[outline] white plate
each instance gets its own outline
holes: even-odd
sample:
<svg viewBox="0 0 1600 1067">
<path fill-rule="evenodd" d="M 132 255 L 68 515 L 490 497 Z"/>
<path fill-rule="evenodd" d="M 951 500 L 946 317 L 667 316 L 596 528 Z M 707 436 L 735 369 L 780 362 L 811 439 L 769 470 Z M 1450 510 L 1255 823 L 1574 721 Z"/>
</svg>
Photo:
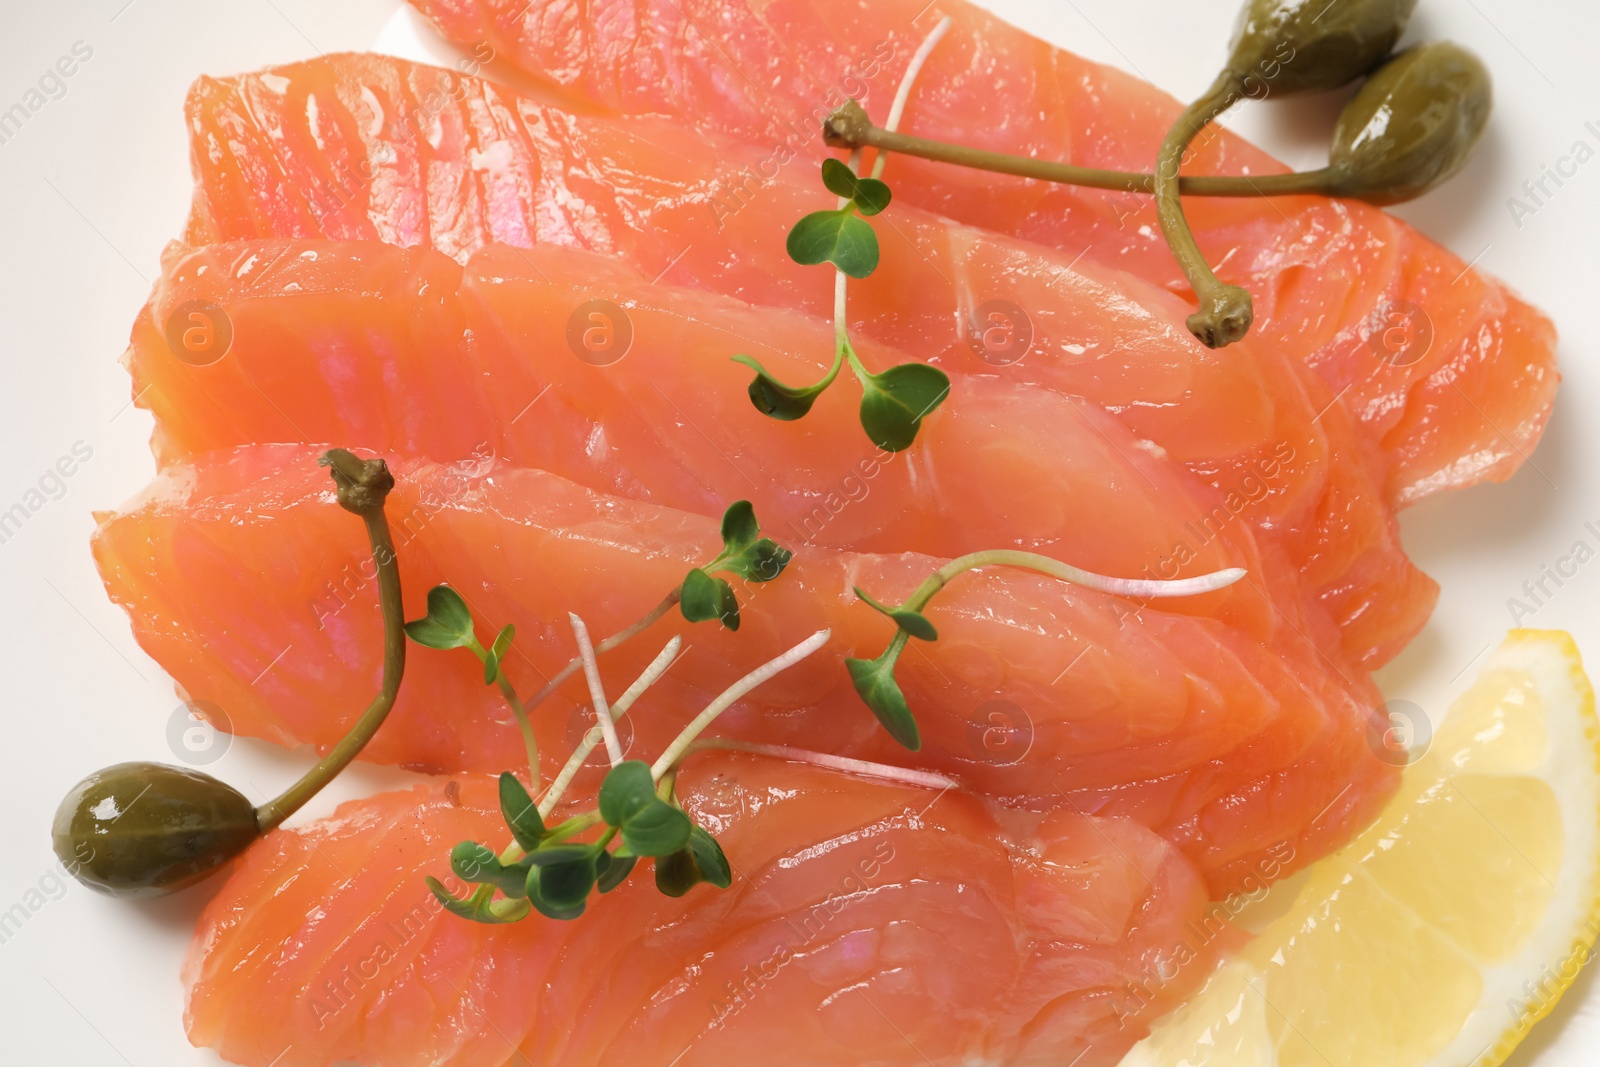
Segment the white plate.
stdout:
<svg viewBox="0 0 1600 1067">
<path fill-rule="evenodd" d="M 58 879 L 46 828 L 60 794 L 87 770 L 128 758 L 172 759 L 166 730 L 177 703 L 168 680 L 133 642 L 126 619 L 104 596 L 87 549 L 93 509 L 117 506 L 150 477 L 147 415 L 128 406 L 129 382 L 116 360 L 157 269 L 159 251 L 184 219 L 190 187 L 181 100 L 196 75 L 231 73 L 328 51 L 374 47 L 420 58 L 447 55 L 394 0 L 126 0 L 24 5 L 12 1 L 0 47 L 0 112 L 19 102 L 41 104 L 0 146 L 0 327 L 7 375 L 0 410 L 0 512 L 21 500 L 74 444 L 93 453 L 0 548 L 0 655 L 9 694 L 0 753 L 0 923 L 0 1007 L 7 1063 L 148 1066 L 222 1062 L 186 1044 L 178 970 L 204 889 L 142 907 L 111 901 Z M 1600 77 L 1592 52 L 1600 37 L 1600 7 L 1575 0 L 1422 0 L 1411 36 L 1454 38 L 1483 55 L 1496 76 L 1497 114 L 1483 150 L 1451 185 L 1399 213 L 1479 267 L 1507 279 L 1553 316 L 1561 329 L 1565 386 L 1544 445 L 1514 481 L 1429 501 L 1404 517 L 1407 549 L 1444 586 L 1439 610 L 1426 632 L 1380 677 L 1387 693 L 1439 717 L 1485 651 L 1514 621 L 1509 603 L 1583 541 L 1600 550 L 1600 475 L 1592 458 L 1600 455 L 1600 189 L 1600 158 L 1587 161 L 1531 215 L 1515 218 L 1507 201 L 1583 142 L 1600 151 Z M 1183 97 L 1202 89 L 1223 56 L 1235 0 L 987 0 L 995 12 L 1064 47 L 1137 72 Z M 1600 987 L 1593 967 L 1512 1062 L 1522 1067 L 1590 1067 L 1600 1059 Z M 1317 162 L 1333 104 L 1327 100 L 1254 105 L 1229 122 L 1298 166 Z M 1600 664 L 1600 562 L 1591 562 L 1550 590 L 1525 624 L 1573 630 L 1592 662 Z M 278 788 L 310 762 L 307 754 L 239 740 L 209 768 L 257 795 Z M 405 779 L 403 773 L 362 767 L 317 801 L 315 811 Z M 45 96 L 26 95 L 74 46 L 90 55 Z"/>
</svg>

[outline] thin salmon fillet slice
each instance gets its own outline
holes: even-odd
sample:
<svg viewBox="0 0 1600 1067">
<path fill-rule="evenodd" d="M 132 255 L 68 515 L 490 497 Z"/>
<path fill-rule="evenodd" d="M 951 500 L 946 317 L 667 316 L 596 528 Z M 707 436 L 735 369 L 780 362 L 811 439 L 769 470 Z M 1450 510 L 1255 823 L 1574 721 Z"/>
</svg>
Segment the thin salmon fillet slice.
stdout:
<svg viewBox="0 0 1600 1067">
<path fill-rule="evenodd" d="M 463 839 L 499 845 L 508 839 L 491 780 L 478 777 L 351 801 L 326 820 L 273 833 L 245 854 L 201 917 L 185 968 L 189 1039 L 247 1067 L 324 1067 L 350 1060 L 376 1067 L 487 1067 L 508 1062 L 573 1067 L 674 1063 L 686 1067 L 747 1063 L 859 1065 L 1113 1065 L 1156 1017 L 1197 986 L 1236 933 L 1209 913 L 1203 885 L 1180 853 L 1131 820 L 1062 813 L 1024 825 L 996 817 L 972 796 L 882 783 L 800 764 L 715 753 L 694 757 L 677 781 L 685 809 L 719 838 L 735 874 L 728 890 L 700 887 L 678 900 L 658 894 L 644 868 L 573 922 L 532 918 L 509 926 L 478 926 L 441 911 L 422 883 L 425 874 L 449 878 L 448 849 Z"/>
<path fill-rule="evenodd" d="M 910 754 L 892 742 L 852 691 L 841 658 L 877 654 L 890 637 L 890 625 L 850 592 L 857 585 L 895 602 L 942 562 L 922 554 L 875 555 L 808 548 L 772 584 L 743 587 L 739 632 L 685 624 L 677 613 L 605 657 L 602 666 L 614 692 L 636 675 L 672 633 L 686 640 L 685 658 L 650 693 L 651 714 L 629 717 L 631 745 L 655 753 L 721 688 L 818 628 L 833 629 L 828 647 L 748 697 L 717 722 L 727 736 L 946 771 L 975 790 L 1045 807 L 1067 794 L 1110 791 L 1150 825 L 1178 824 L 1246 789 L 1258 799 L 1240 808 L 1235 833 L 1254 833 L 1252 821 L 1286 828 L 1306 823 L 1378 759 L 1363 748 L 1319 761 L 1332 736 L 1364 736 L 1378 698 L 1364 672 L 1339 666 L 1304 637 L 1316 620 L 1288 619 L 1266 644 L 1219 622 L 1157 610 L 1022 572 L 998 569 L 963 575 L 928 609 L 940 638 L 908 651 L 897 673 L 923 728 L 924 750 Z M 381 632 L 362 530 L 334 502 L 313 447 L 251 446 L 170 468 L 120 515 L 102 516 L 93 548 L 109 593 L 131 613 L 136 637 L 201 712 L 233 732 L 327 749 L 343 735 L 376 688 L 381 670 Z M 446 578 L 462 592 L 486 630 L 515 622 L 518 634 L 508 670 L 525 696 L 566 663 L 574 651 L 565 613 L 579 610 L 596 634 L 615 632 L 640 617 L 717 545 L 716 520 L 596 493 L 551 475 L 486 459 L 456 464 L 401 463 L 390 509 L 411 618 L 422 615 L 425 590 Z M 363 757 L 435 772 L 503 770 L 523 762 L 518 734 L 472 656 L 415 650 L 398 703 Z M 581 678 L 575 678 L 534 716 L 548 773 L 592 723 Z M 1301 758 L 1314 764 L 1289 801 L 1257 785 Z M 1382 768 L 1370 791 L 1385 794 L 1395 775 Z M 1188 772 L 1203 777 L 1173 799 Z"/>
<path fill-rule="evenodd" d="M 235 79 L 200 79 L 188 98 L 197 197 L 185 243 L 194 246 L 253 237 L 322 237 L 430 247 L 463 261 L 488 244 L 576 246 L 627 262 L 645 277 L 720 292 L 758 305 L 792 307 L 831 319 L 832 287 L 826 272 L 793 263 L 784 252 L 784 236 L 795 220 L 828 201 L 814 175 L 787 171 L 749 190 L 750 150 L 738 143 L 685 141 L 680 123 L 579 118 L 476 79 L 383 57 L 342 55 Z M 1187 310 L 1179 298 L 1127 273 L 897 205 L 884 218 L 883 263 L 873 277 L 851 286 L 852 329 L 958 372 L 993 373 L 1081 395 L 1112 412 L 1169 455 L 1204 472 L 1228 492 L 1286 447 L 1294 453 L 1292 477 L 1271 479 L 1260 510 L 1279 522 L 1296 522 L 1314 511 L 1330 455 L 1369 463 L 1379 484 L 1387 472 L 1373 440 L 1357 443 L 1327 387 L 1298 363 L 1250 342 L 1216 354 L 1199 345 L 1182 325 Z M 741 195 L 740 210 L 721 213 L 719 196 Z"/>
<path fill-rule="evenodd" d="M 1002 545 L 1030 548 L 1100 572 L 1173 578 L 1239 564 L 1280 585 L 1261 558 L 1248 514 L 1285 463 L 1276 458 L 1242 492 L 1220 493 L 1154 457 L 1118 423 L 1079 399 L 983 375 L 966 376 L 901 457 L 874 449 L 856 425 L 854 387 L 842 382 L 801 423 L 778 423 L 757 414 L 744 394 L 749 371 L 729 359 L 736 351 L 753 355 L 786 382 L 818 378 L 832 333 L 823 323 L 694 290 L 658 286 L 590 254 L 554 247 L 485 249 L 462 272 L 446 257 L 424 250 L 313 241 L 250 241 L 172 250 L 161 284 L 136 325 L 127 359 L 137 398 L 157 416 L 156 449 L 164 461 L 246 442 L 335 440 L 376 450 L 446 460 L 484 451 L 603 490 L 715 515 L 732 499 L 750 497 L 767 523 L 787 540 L 869 551 L 914 550 L 949 556 Z M 1412 637 L 1431 609 L 1436 589 L 1400 551 L 1392 519 L 1362 505 L 1321 513 L 1309 531 L 1273 528 L 1258 537 L 1283 541 L 1309 592 L 1329 591 L 1322 608 L 1342 620 L 1342 655 L 1361 662 L 1385 658 Z M 199 365 L 155 327 L 197 302 L 219 309 L 233 333 L 226 357 Z M 572 322 L 597 299 L 610 302 L 601 319 L 630 338 L 620 356 L 597 359 L 572 340 Z M 1176 609 L 1260 624 L 1260 598 L 1241 588 L 1247 603 L 1227 605 L 1228 594 L 1175 603 Z M 875 367 L 904 362 L 908 356 L 864 342 L 862 356 Z M 1392 610 L 1353 618 L 1348 603 L 1383 597 Z"/>
<path fill-rule="evenodd" d="M 762 196 L 767 175 L 815 155 L 821 119 L 849 97 L 858 97 L 881 122 L 912 55 L 941 15 L 954 22 L 921 71 L 901 128 L 906 132 L 998 151 L 1106 168 L 1148 171 L 1181 104 L 1141 79 L 1049 46 L 962 0 L 761 0 L 592 0 L 577 4 L 537 0 L 412 0 L 449 39 L 484 43 L 566 98 L 622 114 L 662 115 L 746 142 L 760 159 L 751 196 Z M 1403 223 L 1366 204 L 1315 197 L 1274 198 L 1270 202 L 1194 197 L 1185 206 L 1200 246 L 1225 279 L 1248 287 L 1256 302 L 1256 339 L 1314 367 L 1385 444 L 1393 466 L 1388 489 L 1399 502 L 1513 473 L 1542 434 L 1558 381 L 1553 326 L 1543 315 Z M 1056 247 L 1134 273 L 1186 297 L 1189 287 L 1163 241 L 1150 197 L 1071 188 L 898 157 L 887 174 L 898 198 L 962 221 Z M 1185 172 L 1266 174 L 1286 168 L 1232 133 L 1214 127 L 1194 143 Z M 736 187 L 719 210 L 739 212 L 749 190 Z"/>
</svg>

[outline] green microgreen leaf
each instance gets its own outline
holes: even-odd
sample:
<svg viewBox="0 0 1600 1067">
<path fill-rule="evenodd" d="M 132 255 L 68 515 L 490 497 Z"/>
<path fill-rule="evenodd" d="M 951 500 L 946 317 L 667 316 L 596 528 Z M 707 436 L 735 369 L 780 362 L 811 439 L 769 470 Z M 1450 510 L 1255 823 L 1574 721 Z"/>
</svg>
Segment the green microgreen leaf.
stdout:
<svg viewBox="0 0 1600 1067">
<path fill-rule="evenodd" d="M 683 847 L 690 835 L 692 825 L 684 812 L 664 800 L 629 820 L 621 829 L 621 835 L 630 852 L 638 856 L 660 857 L 674 852 Z"/>
<path fill-rule="evenodd" d="M 877 237 L 871 226 L 856 216 L 856 209 L 853 203 L 841 209 L 816 211 L 803 217 L 793 228 L 787 238 L 787 249 L 791 258 L 801 264 L 810 265 L 831 262 L 844 273 L 857 279 L 869 276 L 877 267 L 880 254 Z"/>
<path fill-rule="evenodd" d="M 923 419 L 942 403 L 949 391 L 949 379 L 943 372 L 927 364 L 910 363 L 894 366 L 879 374 L 866 374 L 862 368 L 856 371 L 864 386 L 860 409 L 860 421 L 869 438 L 886 451 L 897 452 L 908 448 L 914 441 Z"/>
<path fill-rule="evenodd" d="M 895 665 L 907 639 L 907 634 L 897 633 L 890 646 L 875 660 L 848 658 L 845 663 L 856 690 L 893 739 L 909 750 L 916 751 L 921 747 L 919 727 L 894 676 Z"/>
<path fill-rule="evenodd" d="M 657 796 L 649 766 L 641 761 L 628 760 L 610 769 L 602 783 L 599 795 L 599 811 L 606 823 L 619 829 L 626 848 L 635 856 L 663 856 L 683 847 L 689 836 L 691 826 L 686 814 Z"/>
<path fill-rule="evenodd" d="M 749 581 L 758 583 L 772 580 L 779 576 L 792 558 L 792 553 L 770 539 L 759 537 L 759 526 L 750 501 L 737 501 L 726 510 L 722 525 L 723 551 L 704 571 L 721 570 L 736 574 Z"/>
<path fill-rule="evenodd" d="M 796 421 L 809 413 L 816 399 L 832 382 L 833 374 L 813 386 L 793 387 L 776 380 L 754 357 L 740 354 L 730 358 L 752 369 L 757 373 L 746 390 L 755 408 L 763 414 L 781 421 Z"/>
<path fill-rule="evenodd" d="M 491 685 L 495 683 L 499 675 L 499 665 L 510 645 L 515 635 L 515 624 L 509 624 L 499 632 L 484 657 L 485 683 Z"/>
<path fill-rule="evenodd" d="M 824 184 L 829 191 L 842 198 L 853 199 L 856 191 L 857 176 L 845 163 L 836 158 L 829 158 L 824 160 L 820 167 Z"/>
<path fill-rule="evenodd" d="M 538 887 L 541 900 L 552 907 L 567 908 L 579 905 L 586 899 L 596 882 L 596 863 L 597 849 L 583 849 L 580 854 L 565 862 L 536 864 L 538 872 Z"/>
<path fill-rule="evenodd" d="M 458 593 L 447 585 L 438 585 L 427 593 L 428 612 L 423 618 L 406 623 L 405 630 L 410 639 L 426 647 L 444 650 L 469 646 L 475 638 L 470 612 Z"/>
<path fill-rule="evenodd" d="M 592 853 L 587 860 L 556 866 L 532 866 L 528 869 L 524 889 L 531 906 L 549 919 L 570 920 L 581 916 L 585 910 L 589 891 L 594 885 L 594 863 Z"/>
<path fill-rule="evenodd" d="M 651 775 L 649 765 L 639 760 L 625 760 L 609 770 L 602 782 L 598 797 L 598 807 L 601 817 L 608 825 L 620 828 L 631 817 L 658 800 L 654 781 Z"/>
<path fill-rule="evenodd" d="M 494 885 L 509 897 L 517 897 L 522 895 L 525 876 L 522 865 L 503 866 L 494 852 L 485 846 L 471 841 L 464 841 L 451 850 L 451 867 L 456 876 L 469 883 Z"/>
<path fill-rule="evenodd" d="M 760 528 L 751 502 L 747 500 L 739 500 L 730 505 L 725 511 L 721 524 L 721 536 L 726 549 L 731 552 L 741 551 L 754 543 L 759 536 Z"/>
<path fill-rule="evenodd" d="M 670 855 L 658 858 L 655 864 L 655 878 L 658 889 L 669 897 L 681 897 L 697 884 L 706 883 L 721 888 L 728 888 L 731 883 L 731 870 L 724 854 L 713 836 L 698 825 L 692 825 L 688 845 Z"/>
<path fill-rule="evenodd" d="M 835 158 L 829 158 L 822 163 L 822 174 L 824 185 L 837 196 L 851 200 L 862 216 L 876 215 L 887 207 L 891 199 L 891 193 L 887 184 L 878 179 L 858 177 L 846 164 Z"/>
<path fill-rule="evenodd" d="M 597 889 L 601 894 L 609 893 L 623 883 L 631 873 L 638 861 L 638 857 L 630 855 L 621 856 L 602 852 L 597 863 Z"/>
<path fill-rule="evenodd" d="M 857 179 L 857 190 L 854 200 L 858 212 L 863 216 L 869 217 L 880 213 L 889 206 L 892 196 L 889 186 L 881 180 L 868 177 Z"/>
<path fill-rule="evenodd" d="M 685 619 L 692 623 L 719 619 L 726 628 L 736 631 L 740 624 L 738 600 L 731 586 L 726 580 L 708 575 L 704 569 L 696 568 L 688 573 L 680 589 L 680 609 Z"/>
<path fill-rule="evenodd" d="M 434 896 L 446 910 L 459 917 L 484 924 L 503 924 L 519 921 L 531 912 L 530 903 L 524 899 L 485 899 L 476 894 L 464 899 L 455 897 L 436 879 L 425 876 L 425 881 Z"/>
<path fill-rule="evenodd" d="M 545 834 L 545 828 L 537 806 L 518 778 L 510 772 L 502 772 L 499 781 L 499 797 L 502 813 L 518 844 L 526 851 L 532 852 L 537 849 Z"/>
<path fill-rule="evenodd" d="M 773 580 L 780 575 L 792 558 L 792 552 L 769 539 L 763 538 L 756 541 L 735 555 L 720 561 L 717 568 L 735 574 L 753 583 L 761 583 Z M 737 600 L 733 605 L 737 615 Z"/>
<path fill-rule="evenodd" d="M 889 606 L 878 601 L 856 586 L 854 590 L 856 595 L 874 609 L 893 620 L 899 629 L 911 636 L 927 641 L 937 641 L 937 631 L 931 622 L 924 616 L 918 612 L 900 607 Z"/>
<path fill-rule="evenodd" d="M 485 846 L 470 841 L 460 843 L 452 849 L 450 856 L 452 869 L 456 876 L 469 883 L 481 883 L 489 880 L 485 874 L 490 864 L 498 864 L 497 855 Z"/>
<path fill-rule="evenodd" d="M 537 849 L 529 853 L 526 858 L 527 862 L 536 867 L 558 866 L 581 861 L 586 857 L 592 860 L 597 851 L 595 846 L 587 844 L 556 844 Z"/>
</svg>

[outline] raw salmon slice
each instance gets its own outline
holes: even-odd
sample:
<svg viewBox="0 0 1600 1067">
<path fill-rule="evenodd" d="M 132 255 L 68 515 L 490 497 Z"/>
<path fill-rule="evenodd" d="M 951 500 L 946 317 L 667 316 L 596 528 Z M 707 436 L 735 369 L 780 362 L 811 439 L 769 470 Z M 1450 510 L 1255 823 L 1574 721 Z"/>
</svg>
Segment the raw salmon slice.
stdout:
<svg viewBox="0 0 1600 1067">
<path fill-rule="evenodd" d="M 737 351 L 756 356 L 784 381 L 816 380 L 831 349 L 831 330 L 820 322 L 697 291 L 650 284 L 612 263 L 556 246 L 486 249 L 462 271 L 437 253 L 369 244 L 253 241 L 173 251 L 157 292 L 136 326 L 128 358 L 139 400 L 157 415 L 157 453 L 170 459 L 245 442 L 336 440 L 377 450 L 449 460 L 483 450 L 602 489 L 708 515 L 745 496 L 785 539 L 872 551 L 912 550 L 950 556 L 999 545 L 1025 546 L 1104 573 L 1168 577 L 1243 565 L 1277 588 L 1278 559 L 1258 552 L 1248 517 L 1269 479 L 1286 476 L 1291 448 L 1261 467 L 1246 493 L 1221 493 L 1155 458 L 1116 421 L 1078 399 L 985 375 L 964 376 L 910 451 L 898 457 L 872 448 L 856 425 L 854 385 L 844 380 L 801 423 L 778 423 L 757 414 L 744 394 L 749 372 L 728 358 Z M 1431 610 L 1435 588 L 1400 551 L 1391 519 L 1371 497 L 1346 502 L 1332 496 L 1309 530 L 1271 528 L 1260 537 L 1279 542 L 1342 629 L 1342 654 L 1357 662 L 1385 659 L 1410 639 Z M 155 328 L 197 301 L 221 309 L 234 338 L 224 359 L 198 366 Z M 623 331 L 622 349 L 598 359 L 572 341 L 572 324 L 599 299 L 606 328 Z M 1223 595 L 1173 605 L 1241 622 L 1261 613 Z M 865 342 L 862 357 L 878 367 L 906 361 L 907 355 Z M 1388 611 L 1363 610 L 1381 597 Z"/>
<path fill-rule="evenodd" d="M 539 242 L 579 247 L 624 260 L 646 277 L 724 293 L 758 305 L 794 307 L 831 319 L 833 288 L 826 272 L 793 263 L 784 252 L 784 236 L 797 218 L 828 201 L 813 171 L 788 170 L 749 189 L 755 157 L 740 143 L 685 141 L 679 122 L 584 120 L 477 80 L 384 57 L 342 55 L 235 79 L 200 79 L 188 99 L 197 187 L 186 243 L 193 246 L 252 237 L 324 237 L 432 247 L 462 261 L 492 241 L 525 248 Z M 1292 522 L 1309 515 L 1334 453 L 1349 463 L 1374 458 L 1352 442 L 1331 394 L 1299 364 L 1249 342 L 1215 354 L 1197 343 L 1182 324 L 1188 308 L 1177 297 L 1127 273 L 897 205 L 884 220 L 883 263 L 871 279 L 851 286 L 852 329 L 959 372 L 994 373 L 1084 396 L 1120 416 L 1135 433 L 1231 490 L 1285 445 L 1295 452 L 1296 474 L 1269 489 L 1262 512 Z M 729 196 L 739 199 L 738 211 L 722 210 Z"/>
<path fill-rule="evenodd" d="M 580 6 L 543 0 L 412 0 L 451 40 L 482 42 L 569 98 L 624 114 L 664 115 L 745 141 L 759 160 L 758 178 L 816 156 L 821 117 L 854 95 L 881 121 L 913 53 L 942 15 L 954 22 L 921 71 L 901 128 L 910 133 L 1006 152 L 1102 167 L 1148 171 L 1181 104 L 1140 79 L 1053 48 L 961 0 L 761 0 L 593 0 Z M 1191 198 L 1186 209 L 1201 247 L 1227 280 L 1247 287 L 1255 298 L 1257 339 L 1311 365 L 1382 440 L 1394 463 L 1388 486 L 1397 501 L 1512 474 L 1543 432 L 1557 383 L 1554 328 L 1544 316 L 1408 226 L 1370 206 L 1315 197 L 1262 201 Z M 1188 286 L 1163 242 L 1150 197 L 1063 187 L 902 158 L 887 172 L 898 198 L 963 221 L 1049 245 L 1134 273 L 1187 296 Z M 1214 128 L 1191 151 L 1193 173 L 1273 173 L 1284 167 L 1236 136 Z M 745 189 L 721 207 L 739 211 Z"/>
<path fill-rule="evenodd" d="M 1114 1064 L 1156 1017 L 1193 989 L 1235 934 L 1208 909 L 1201 881 L 1173 848 L 1130 820 L 1063 813 L 1010 828 L 969 795 L 914 789 L 766 759 L 710 754 L 693 758 L 678 780 L 686 811 L 717 835 L 736 874 L 729 890 L 698 888 L 676 901 L 658 894 L 645 868 L 570 923 L 534 918 L 490 928 L 443 913 L 423 885 L 423 875 L 448 876 L 448 850 L 460 840 L 508 841 L 491 780 L 467 777 L 453 790 L 420 787 L 350 802 L 325 821 L 273 833 L 244 856 L 201 918 L 186 967 L 189 1039 L 247 1067 L 322 1067 L 350 1060 L 377 1067 L 490 1067 L 507 1062 L 562 1067 L 760 1063 L 808 1065 Z"/>
<path fill-rule="evenodd" d="M 815 629 L 832 628 L 830 646 L 752 695 L 718 721 L 726 735 L 946 771 L 976 790 L 1044 808 L 1080 796 L 1084 811 L 1116 807 L 1157 828 L 1209 816 L 1205 848 L 1218 849 L 1217 875 L 1281 842 L 1324 841 L 1354 825 L 1392 788 L 1395 774 L 1362 744 L 1378 696 L 1363 672 L 1339 666 L 1304 638 L 1316 620 L 1289 617 L 1267 643 L 1218 622 L 1145 607 L 1014 570 L 963 575 L 928 610 L 941 635 L 906 654 L 898 676 L 922 723 L 924 749 L 910 754 L 891 742 L 851 690 L 841 659 L 852 654 L 876 655 L 891 635 L 888 623 L 852 595 L 853 584 L 896 602 L 942 562 L 922 554 L 874 555 L 807 547 L 776 583 L 744 588 L 740 631 L 685 624 L 676 613 L 604 659 L 609 685 L 620 692 L 672 633 L 682 633 L 688 651 L 631 722 L 637 751 L 655 754 L 714 693 Z M 101 522 L 94 549 L 108 592 L 131 612 L 136 637 L 198 707 L 234 732 L 328 748 L 342 735 L 376 688 L 381 669 L 381 633 L 361 526 L 336 506 L 311 446 L 253 446 L 168 468 L 142 500 Z M 716 520 L 596 493 L 551 475 L 484 458 L 461 464 L 401 463 L 391 506 L 410 618 L 422 615 L 425 590 L 445 578 L 463 592 L 485 630 L 515 622 L 519 633 L 508 671 L 528 695 L 573 655 L 565 613 L 579 610 L 597 635 L 617 631 L 641 616 L 717 546 Z M 472 656 L 415 651 L 396 710 L 363 755 L 435 772 L 504 770 L 521 762 L 519 736 Z M 549 773 L 593 721 L 579 677 L 535 716 Z M 1286 786 L 1274 776 L 1304 763 Z"/>
</svg>

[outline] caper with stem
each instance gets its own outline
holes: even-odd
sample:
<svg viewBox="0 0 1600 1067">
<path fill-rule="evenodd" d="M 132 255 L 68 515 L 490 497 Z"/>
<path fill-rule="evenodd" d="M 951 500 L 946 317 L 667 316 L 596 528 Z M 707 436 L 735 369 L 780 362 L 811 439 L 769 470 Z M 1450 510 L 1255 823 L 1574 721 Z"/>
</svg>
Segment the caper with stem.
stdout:
<svg viewBox="0 0 1600 1067">
<path fill-rule="evenodd" d="M 1254 318 L 1250 294 L 1241 287 L 1221 282 L 1205 259 L 1186 221 L 1180 196 L 1179 171 L 1183 157 L 1196 135 L 1259 84 L 1266 86 L 1263 95 L 1295 93 L 1341 87 L 1366 73 L 1393 49 L 1417 0 L 1252 0 L 1248 0 L 1241 13 L 1229 59 L 1210 87 L 1181 113 L 1160 145 L 1154 177 L 1157 217 L 1168 244 L 1194 289 L 1199 307 L 1186 324 L 1207 347 L 1220 348 L 1242 339 Z"/>
<path fill-rule="evenodd" d="M 1182 196 L 1237 198 L 1311 194 L 1348 197 L 1380 205 L 1402 202 L 1424 194 L 1454 174 L 1466 162 L 1484 132 L 1493 100 L 1489 72 L 1475 56 L 1455 44 L 1437 43 L 1406 50 L 1378 69 L 1343 109 L 1330 153 L 1330 165 L 1315 170 L 1261 175 L 1190 175 L 1179 178 Z M 963 167 L 1074 186 L 1133 193 L 1153 193 L 1155 182 L 1153 174 L 1096 168 L 991 151 L 887 130 L 872 123 L 859 103 L 852 99 L 832 113 L 824 123 L 824 138 L 831 147 L 868 147 Z"/>
<path fill-rule="evenodd" d="M 384 664 L 380 691 L 347 735 L 322 760 L 279 796 L 256 808 L 238 791 L 207 773 L 150 762 L 121 763 L 89 775 L 70 790 L 59 806 L 52 825 L 53 848 L 67 870 L 87 886 L 120 897 L 145 897 L 175 891 L 200 881 L 238 855 L 257 838 L 296 811 L 347 766 L 371 738 L 393 707 L 404 671 L 406 642 L 398 565 L 383 505 L 395 481 L 382 459 L 362 460 L 343 449 L 332 449 L 319 462 L 330 467 L 340 505 L 364 519 L 376 568 L 384 627 Z"/>
<path fill-rule="evenodd" d="M 1368 73 L 1390 54 L 1415 9 L 1417 0 L 1248 0 L 1240 12 L 1224 73 L 1235 79 L 1246 96 L 1295 94 L 1341 88 Z"/>
<path fill-rule="evenodd" d="M 1330 192 L 1382 205 L 1414 199 L 1458 172 L 1485 131 L 1492 106 L 1492 88 L 1489 73 L 1477 56 L 1450 42 L 1440 42 L 1416 46 L 1393 58 L 1373 74 L 1341 112 L 1333 138 L 1326 187 Z"/>
</svg>

